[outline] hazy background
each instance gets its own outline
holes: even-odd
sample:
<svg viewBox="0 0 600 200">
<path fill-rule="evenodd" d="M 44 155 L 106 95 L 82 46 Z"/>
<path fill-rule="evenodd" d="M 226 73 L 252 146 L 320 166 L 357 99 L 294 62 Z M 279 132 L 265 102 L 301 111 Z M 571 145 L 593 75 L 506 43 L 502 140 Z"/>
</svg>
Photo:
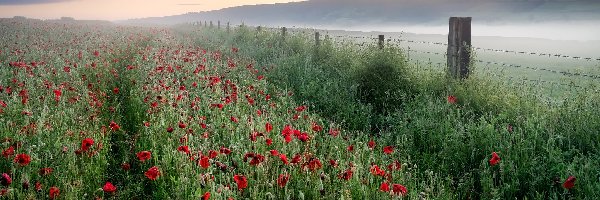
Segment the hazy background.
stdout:
<svg viewBox="0 0 600 200">
<path fill-rule="evenodd" d="M 278 0 L 239 0 L 235 1 L 215 0 L 46 0 L 0 0 L 0 17 L 24 16 L 32 18 L 54 19 L 66 16 L 78 19 L 94 19 L 109 20 L 121 23 L 155 25 L 160 24 L 165 25 L 181 23 L 212 21 L 230 22 L 234 25 L 244 23 L 248 25 L 259 25 L 275 27 L 283 26 L 292 27 L 311 27 L 323 29 L 336 29 L 369 31 L 406 32 L 436 34 L 447 34 L 448 27 L 447 22 L 449 16 L 473 16 L 473 36 L 527 37 L 551 39 L 556 40 L 600 41 L 600 1 L 592 0 L 318 0 L 300 1 Z"/>
</svg>

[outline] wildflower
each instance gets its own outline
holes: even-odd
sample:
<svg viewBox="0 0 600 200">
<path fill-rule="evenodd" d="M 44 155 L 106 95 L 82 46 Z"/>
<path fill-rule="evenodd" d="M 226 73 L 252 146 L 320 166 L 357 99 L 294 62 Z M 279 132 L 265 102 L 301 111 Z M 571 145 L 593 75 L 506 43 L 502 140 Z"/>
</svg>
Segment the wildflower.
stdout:
<svg viewBox="0 0 600 200">
<path fill-rule="evenodd" d="M 370 168 L 370 173 L 376 176 L 385 176 L 385 171 L 380 168 L 376 165 L 372 165 Z"/>
<path fill-rule="evenodd" d="M 0 184 L 4 186 L 9 186 L 12 182 L 12 180 L 10 176 L 6 173 L 2 173 L 0 179 Z"/>
<path fill-rule="evenodd" d="M 286 165 L 288 164 L 288 160 L 286 155 L 284 154 L 279 154 L 278 156 L 282 162 Z"/>
<path fill-rule="evenodd" d="M 15 157 L 14 162 L 19 164 L 21 166 L 27 166 L 31 161 L 31 157 L 29 155 L 25 154 L 19 154 Z"/>
<path fill-rule="evenodd" d="M 369 149 L 373 149 L 376 145 L 377 144 L 373 141 L 375 140 L 370 140 L 367 144 L 367 145 Z"/>
<path fill-rule="evenodd" d="M 238 190 L 242 190 L 248 186 L 248 182 L 246 177 L 242 175 L 234 175 L 234 180 L 236 183 L 238 187 Z"/>
<path fill-rule="evenodd" d="M 210 192 L 208 192 L 204 193 L 204 195 L 200 198 L 203 200 L 209 200 L 211 195 Z"/>
<path fill-rule="evenodd" d="M 190 151 L 188 146 L 179 146 L 177 149 L 178 151 L 183 152 L 187 154 L 190 154 Z"/>
<path fill-rule="evenodd" d="M 220 149 L 220 153 L 227 155 L 229 155 L 231 152 L 231 150 L 225 147 L 221 147 Z"/>
<path fill-rule="evenodd" d="M 273 128 L 273 127 L 268 121 L 265 125 L 265 129 L 267 133 L 271 132 Z"/>
<path fill-rule="evenodd" d="M 15 147 L 11 146 L 6 149 L 2 151 L 2 156 L 6 158 L 10 157 L 10 156 L 14 155 L 14 148 Z"/>
<path fill-rule="evenodd" d="M 456 104 L 457 100 L 458 99 L 454 96 L 452 95 L 448 95 L 450 96 L 447 96 L 447 102 L 451 104 Z"/>
<path fill-rule="evenodd" d="M 149 151 L 140 151 L 142 152 L 138 152 L 136 155 L 138 159 L 138 160 L 143 162 L 150 159 L 151 157 L 151 152 Z"/>
<path fill-rule="evenodd" d="M 202 155 L 201 155 L 199 160 L 198 161 L 198 166 L 199 164 L 202 168 L 206 169 L 210 166 L 209 157 Z"/>
<path fill-rule="evenodd" d="M 186 127 L 186 124 L 181 121 L 178 123 L 178 127 L 182 129 Z"/>
<path fill-rule="evenodd" d="M 50 199 L 54 199 L 58 197 L 60 194 L 60 190 L 56 187 L 54 186 L 50 188 L 49 191 L 49 197 Z"/>
<path fill-rule="evenodd" d="M 88 151 L 91 146 L 93 146 L 94 142 L 94 140 L 90 138 L 85 138 L 82 142 L 81 146 L 81 150 L 84 151 Z"/>
<path fill-rule="evenodd" d="M 380 186 L 380 191 L 387 192 L 391 191 L 390 190 L 389 185 L 387 182 L 383 182 Z"/>
<path fill-rule="evenodd" d="M 111 120 L 109 127 L 110 127 L 112 131 L 117 131 L 121 128 L 120 127 L 116 122 L 112 121 Z"/>
<path fill-rule="evenodd" d="M 278 180 L 277 178 L 277 183 L 281 188 L 285 187 L 290 178 L 290 175 L 288 174 L 280 174 Z"/>
<path fill-rule="evenodd" d="M 576 179 L 574 176 L 569 176 L 563 184 L 563 186 L 564 188 L 569 190 L 573 188 L 575 183 Z"/>
<path fill-rule="evenodd" d="M 116 192 L 117 188 L 111 183 L 110 182 L 106 182 L 102 189 L 104 189 L 102 190 L 106 193 L 112 193 Z"/>
<path fill-rule="evenodd" d="M 400 184 L 393 184 L 392 186 L 392 190 L 394 194 L 399 195 L 405 196 L 407 192 L 407 191 L 406 187 Z"/>
<path fill-rule="evenodd" d="M 155 180 L 161 175 L 159 170 L 157 166 L 152 166 L 154 167 L 149 168 L 144 174 L 147 178 L 151 180 Z"/>
<path fill-rule="evenodd" d="M 351 169 L 347 169 L 347 170 L 343 172 L 339 175 L 338 176 L 339 178 L 347 181 L 351 179 L 353 175 L 353 171 Z"/>
<path fill-rule="evenodd" d="M 394 147 L 392 146 L 386 146 L 383 148 L 383 152 L 386 154 L 392 154 L 394 150 Z"/>
<path fill-rule="evenodd" d="M 53 171 L 53 169 L 51 168 L 42 168 L 39 170 L 39 174 L 42 176 L 46 176 L 52 173 Z"/>
<path fill-rule="evenodd" d="M 496 165 L 497 164 L 498 164 L 501 159 L 497 154 L 496 152 L 492 152 L 492 157 L 489 161 L 489 164 L 492 166 Z"/>
</svg>

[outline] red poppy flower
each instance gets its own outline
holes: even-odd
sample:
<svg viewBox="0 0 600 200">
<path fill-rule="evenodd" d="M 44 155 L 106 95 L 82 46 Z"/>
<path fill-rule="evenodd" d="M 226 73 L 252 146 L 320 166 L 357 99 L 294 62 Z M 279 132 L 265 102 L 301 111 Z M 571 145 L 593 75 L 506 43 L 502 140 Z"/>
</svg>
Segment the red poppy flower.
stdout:
<svg viewBox="0 0 600 200">
<path fill-rule="evenodd" d="M 168 133 L 170 133 L 174 131 L 174 129 L 172 127 L 168 127 L 167 130 Z"/>
<path fill-rule="evenodd" d="M 36 191 L 40 192 L 42 190 L 42 186 L 40 182 L 38 180 L 35 184 L 35 187 Z"/>
<path fill-rule="evenodd" d="M 120 129 L 120 126 L 116 123 L 113 121 L 111 121 L 109 127 L 110 127 L 112 131 L 116 131 Z"/>
<path fill-rule="evenodd" d="M 291 163 L 293 164 L 297 164 L 300 163 L 302 158 L 300 154 L 296 154 L 292 159 Z"/>
<path fill-rule="evenodd" d="M 328 134 L 334 137 L 335 137 L 339 134 L 339 130 L 337 129 L 330 128 L 330 129 Z"/>
<path fill-rule="evenodd" d="M 286 186 L 290 178 L 290 175 L 288 174 L 280 174 L 277 180 L 277 184 L 282 188 Z"/>
<path fill-rule="evenodd" d="M 265 125 L 265 131 L 268 133 L 272 131 L 273 127 L 268 121 Z"/>
<path fill-rule="evenodd" d="M 380 191 L 387 192 L 391 191 L 390 190 L 389 185 L 387 182 L 383 182 L 380 186 Z"/>
<path fill-rule="evenodd" d="M 232 122 L 237 123 L 238 123 L 239 120 L 235 117 L 233 116 L 231 116 L 230 119 Z"/>
<path fill-rule="evenodd" d="M 335 168 L 339 165 L 338 164 L 337 160 L 331 159 L 329 161 L 330 166 L 333 166 L 331 167 Z"/>
<path fill-rule="evenodd" d="M 286 155 L 284 154 L 279 154 L 278 156 L 282 162 L 286 165 L 288 164 L 288 160 Z"/>
<path fill-rule="evenodd" d="M 13 155 L 14 155 L 14 148 L 15 147 L 11 146 L 6 149 L 2 151 L 2 156 L 6 158 L 8 158 Z"/>
<path fill-rule="evenodd" d="M 307 142 L 310 138 L 307 133 L 303 133 L 299 135 L 298 138 L 299 140 L 303 142 Z"/>
<path fill-rule="evenodd" d="M 110 182 L 106 182 L 102 189 L 103 189 L 104 192 L 108 193 L 112 193 L 116 192 L 117 188 L 111 183 Z"/>
<path fill-rule="evenodd" d="M 349 145 L 347 148 L 348 153 L 349 152 L 352 152 L 354 150 L 354 146 L 353 145 Z"/>
<path fill-rule="evenodd" d="M 156 180 L 161 174 L 157 166 L 154 166 L 150 168 L 143 174 L 149 179 L 152 180 Z"/>
<path fill-rule="evenodd" d="M 209 200 L 211 195 L 210 192 L 208 192 L 204 193 L 204 195 L 200 198 L 203 200 Z"/>
<path fill-rule="evenodd" d="M 376 145 L 376 143 L 372 140 L 370 140 L 367 144 L 369 148 L 369 149 L 373 149 Z"/>
<path fill-rule="evenodd" d="M 386 154 L 392 154 L 394 150 L 394 147 L 392 146 L 386 146 L 383 148 L 383 152 Z"/>
<path fill-rule="evenodd" d="M 53 186 L 55 187 L 51 187 L 49 190 L 49 197 L 50 199 L 54 199 L 58 197 L 60 195 L 60 191 L 57 187 Z"/>
<path fill-rule="evenodd" d="M 27 166 L 31 161 L 31 157 L 29 155 L 25 154 L 19 154 L 15 157 L 14 162 L 19 164 L 21 166 Z"/>
<path fill-rule="evenodd" d="M 198 163 L 202 168 L 206 169 L 210 166 L 209 157 L 201 155 L 199 161 L 198 159 Z"/>
<path fill-rule="evenodd" d="M 238 190 L 242 190 L 246 188 L 247 188 L 248 184 L 248 182 L 245 176 L 241 175 L 234 175 L 234 180 L 236 183 L 238 187 Z"/>
<path fill-rule="evenodd" d="M 489 164 L 492 166 L 496 165 L 497 164 L 498 164 L 501 159 L 497 154 L 498 153 L 494 152 L 492 153 L 492 157 L 489 161 Z"/>
<path fill-rule="evenodd" d="M 186 124 L 181 121 L 178 123 L 178 127 L 182 129 L 185 128 L 186 128 Z"/>
<path fill-rule="evenodd" d="M 319 159 L 315 158 L 313 158 L 308 164 L 308 166 L 309 170 L 314 171 L 315 171 L 321 168 L 322 166 L 322 165 Z"/>
<path fill-rule="evenodd" d="M 305 110 L 307 107 L 303 105 L 304 106 L 299 106 L 294 109 L 298 112 L 301 112 Z"/>
<path fill-rule="evenodd" d="M 99 52 L 97 50 L 93 52 L 93 54 L 96 58 L 97 57 L 99 56 Z"/>
<path fill-rule="evenodd" d="M 151 157 L 151 152 L 149 151 L 140 151 L 142 152 L 138 152 L 136 155 L 138 159 L 138 160 L 143 162 L 150 159 Z"/>
<path fill-rule="evenodd" d="M 12 183 L 12 179 L 11 178 L 8 174 L 4 173 L 2 173 L 0 177 L 0 184 L 4 186 L 8 186 Z"/>
<path fill-rule="evenodd" d="M 131 166 L 129 163 L 123 163 L 121 166 L 122 169 L 126 171 L 130 170 Z"/>
<path fill-rule="evenodd" d="M 220 153 L 227 155 L 229 155 L 231 152 L 231 150 L 225 147 L 221 147 L 220 149 Z"/>
<path fill-rule="evenodd" d="M 218 152 L 214 150 L 210 150 L 208 153 L 208 157 L 211 159 L 213 159 L 217 157 L 218 156 Z"/>
<path fill-rule="evenodd" d="M 391 171 L 396 171 L 401 169 L 402 165 L 398 160 L 395 160 L 395 161 L 388 165 L 387 168 Z"/>
<path fill-rule="evenodd" d="M 42 176 L 46 176 L 52 173 L 53 171 L 53 169 L 51 168 L 42 168 L 39 170 L 39 174 Z"/>
<path fill-rule="evenodd" d="M 271 155 L 274 156 L 278 156 L 279 154 L 280 153 L 276 150 L 270 150 Z"/>
<path fill-rule="evenodd" d="M 385 171 L 380 168 L 376 165 L 372 165 L 370 168 L 370 173 L 376 176 L 383 176 L 381 177 L 385 176 Z"/>
<path fill-rule="evenodd" d="M 457 102 L 457 98 L 455 96 L 451 95 L 450 94 L 447 98 L 447 102 L 451 104 L 455 104 Z"/>
<path fill-rule="evenodd" d="M 324 129 L 322 127 L 315 123 L 313 123 L 312 126 L 312 130 L 316 132 L 320 132 Z"/>
<path fill-rule="evenodd" d="M 563 184 L 563 186 L 564 188 L 569 190 L 573 188 L 575 183 L 576 179 L 574 176 L 569 176 Z"/>
<path fill-rule="evenodd" d="M 392 190 L 394 194 L 399 195 L 405 196 L 407 192 L 407 191 L 406 187 L 400 184 L 393 184 L 392 186 Z"/>
<path fill-rule="evenodd" d="M 94 143 L 94 140 L 90 138 L 86 138 L 82 141 L 81 146 L 81 150 L 84 151 L 88 151 L 90 147 L 92 147 Z"/>
<path fill-rule="evenodd" d="M 188 146 L 181 146 L 177 148 L 178 151 L 186 153 L 186 154 L 190 154 L 190 151 Z"/>
<path fill-rule="evenodd" d="M 113 90 L 114 95 L 115 94 L 118 94 L 119 92 L 119 88 L 115 87 Z"/>
<path fill-rule="evenodd" d="M 272 145 L 272 139 L 271 138 L 267 138 L 265 141 L 266 145 L 268 146 Z"/>
<path fill-rule="evenodd" d="M 351 179 L 353 175 L 353 171 L 351 169 L 347 169 L 347 170 L 343 172 L 339 175 L 338 176 L 339 178 L 347 181 Z"/>
<path fill-rule="evenodd" d="M 53 92 L 55 96 L 55 101 L 59 101 L 62 94 L 62 91 L 57 89 L 56 89 L 54 90 L 53 91 Z"/>
</svg>

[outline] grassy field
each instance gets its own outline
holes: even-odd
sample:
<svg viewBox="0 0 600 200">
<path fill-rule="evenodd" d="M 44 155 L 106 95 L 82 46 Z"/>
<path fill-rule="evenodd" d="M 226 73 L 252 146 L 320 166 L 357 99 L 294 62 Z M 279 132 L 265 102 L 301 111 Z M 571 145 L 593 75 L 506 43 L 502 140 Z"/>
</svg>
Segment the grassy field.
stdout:
<svg viewBox="0 0 600 200">
<path fill-rule="evenodd" d="M 444 71 L 433 66 L 419 67 L 406 60 L 408 55 L 403 49 L 390 46 L 380 50 L 371 44 L 358 49 L 354 44 L 338 45 L 326 40 L 317 48 L 309 37 L 291 32 L 284 38 L 279 32 L 240 26 L 229 30 L 186 25 L 170 27 L 142 27 L 76 22 L 48 22 L 18 19 L 1 19 L 0 24 L 0 132 L 2 156 L 0 160 L 0 196 L 9 199 L 387 199 L 595 199 L 600 195 L 599 147 L 600 135 L 600 98 L 594 86 L 588 85 L 585 90 L 563 98 L 560 104 L 548 104 L 526 90 L 517 90 L 482 73 L 476 73 L 467 80 L 459 81 L 446 78 Z"/>
</svg>

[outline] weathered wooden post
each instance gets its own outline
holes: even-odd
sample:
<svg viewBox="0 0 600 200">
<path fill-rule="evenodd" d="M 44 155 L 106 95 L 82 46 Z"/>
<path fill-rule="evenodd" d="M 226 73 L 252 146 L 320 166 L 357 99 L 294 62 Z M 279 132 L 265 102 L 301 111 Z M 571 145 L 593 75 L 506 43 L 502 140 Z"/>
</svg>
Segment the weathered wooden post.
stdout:
<svg viewBox="0 0 600 200">
<path fill-rule="evenodd" d="M 286 36 L 287 28 L 286 27 L 282 27 L 282 36 L 285 37 Z"/>
<path fill-rule="evenodd" d="M 379 35 L 378 38 L 378 43 L 379 49 L 383 49 L 384 47 L 384 35 Z"/>
<path fill-rule="evenodd" d="M 449 30 L 448 39 L 447 58 L 447 62 L 449 69 L 449 75 L 454 78 L 463 79 L 467 78 L 469 74 L 471 46 L 471 17 L 451 17 L 449 20 Z"/>
<path fill-rule="evenodd" d="M 213 25 L 213 21 L 210 21 L 210 26 L 212 29 Z"/>
<path fill-rule="evenodd" d="M 226 32 L 227 31 L 229 34 L 230 30 L 230 22 L 227 22 Z"/>
<path fill-rule="evenodd" d="M 320 46 L 320 33 L 319 32 L 315 32 L 315 44 L 316 46 Z"/>
<path fill-rule="evenodd" d="M 207 25 L 207 21 L 204 21 L 204 26 L 206 29 Z"/>
<path fill-rule="evenodd" d="M 217 28 L 220 29 L 220 19 L 217 23 Z"/>
</svg>

